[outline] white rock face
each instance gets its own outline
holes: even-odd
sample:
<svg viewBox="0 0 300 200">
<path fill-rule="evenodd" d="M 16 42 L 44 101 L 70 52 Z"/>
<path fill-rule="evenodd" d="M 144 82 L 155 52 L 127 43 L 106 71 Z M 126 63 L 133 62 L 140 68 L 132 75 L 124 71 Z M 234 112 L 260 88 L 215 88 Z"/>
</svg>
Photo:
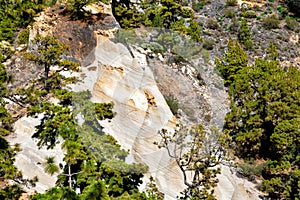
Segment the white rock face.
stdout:
<svg viewBox="0 0 300 200">
<path fill-rule="evenodd" d="M 147 64 L 144 54 L 139 53 L 133 49 L 130 50 L 122 44 L 117 44 L 110 41 L 107 34 L 103 34 L 99 31 L 98 40 L 98 45 L 94 51 L 95 59 L 92 64 L 82 69 L 83 82 L 79 83 L 72 88 L 76 91 L 85 90 L 90 90 L 93 96 L 92 100 L 96 102 L 113 102 L 116 115 L 111 121 L 102 121 L 101 124 L 104 128 L 105 132 L 112 135 L 124 149 L 131 151 L 127 162 L 139 162 L 145 164 L 150 168 L 144 179 L 144 184 L 149 181 L 150 175 L 154 177 L 159 188 L 165 195 L 165 199 L 175 199 L 185 187 L 183 180 L 182 174 L 175 161 L 170 158 L 165 150 L 160 150 L 152 142 L 161 140 L 156 131 L 165 128 L 172 130 L 177 122 L 176 121 L 158 88 L 154 77 L 151 70 Z M 216 193 L 217 199 L 223 200 L 258 199 L 258 192 L 254 189 L 255 185 L 231 173 L 228 167 L 222 166 L 222 174 L 218 176 L 220 181 L 216 189 Z M 215 100 L 227 101 L 218 95 Z M 216 105 L 213 98 L 210 103 Z M 218 119 L 223 116 L 226 115 L 222 112 Z"/>
<path fill-rule="evenodd" d="M 112 135 L 120 144 L 122 148 L 130 150 L 130 155 L 127 161 L 130 162 L 137 161 L 146 164 L 149 168 L 149 172 L 146 176 L 144 182 L 148 182 L 150 174 L 154 177 L 161 191 L 165 193 L 166 199 L 176 199 L 176 195 L 184 189 L 180 170 L 170 158 L 165 150 L 158 149 L 152 142 L 160 141 L 160 137 L 157 132 L 163 128 L 173 129 L 176 123 L 175 119 L 158 88 L 152 74 L 151 69 L 147 66 L 145 55 L 141 54 L 136 51 L 132 50 L 133 58 L 130 52 L 124 45 L 114 43 L 104 36 L 98 35 L 98 44 L 95 50 L 95 61 L 89 66 L 83 69 L 83 73 L 85 77 L 84 82 L 73 87 L 75 91 L 84 90 L 88 89 L 92 91 L 94 102 L 113 102 L 116 115 L 110 122 L 107 121 L 101 122 L 105 132 Z"/>
<path fill-rule="evenodd" d="M 218 200 L 260 200 L 259 195 L 263 194 L 256 189 L 255 188 L 255 184 L 244 179 L 240 178 L 239 178 L 231 171 L 229 167 L 225 166 L 221 166 L 221 173 L 222 174 L 218 175 L 219 182 L 215 192 Z"/>
<path fill-rule="evenodd" d="M 35 126 L 39 124 L 40 120 L 38 119 L 27 117 L 23 117 L 16 122 L 14 126 L 15 132 L 6 138 L 12 146 L 17 143 L 21 144 L 21 151 L 16 155 L 15 160 L 15 165 L 22 173 L 24 178 L 28 178 L 31 179 L 37 176 L 39 180 L 34 188 L 28 188 L 29 193 L 36 191 L 42 194 L 46 190 L 54 186 L 57 179 L 57 175 L 55 174 L 52 176 L 44 172 L 44 168 L 45 158 L 48 156 L 54 156 L 57 165 L 62 162 L 64 154 L 59 144 L 55 146 L 55 149 L 48 150 L 45 148 L 38 149 L 37 144 L 37 140 L 32 138 L 32 136 L 35 130 Z"/>
</svg>

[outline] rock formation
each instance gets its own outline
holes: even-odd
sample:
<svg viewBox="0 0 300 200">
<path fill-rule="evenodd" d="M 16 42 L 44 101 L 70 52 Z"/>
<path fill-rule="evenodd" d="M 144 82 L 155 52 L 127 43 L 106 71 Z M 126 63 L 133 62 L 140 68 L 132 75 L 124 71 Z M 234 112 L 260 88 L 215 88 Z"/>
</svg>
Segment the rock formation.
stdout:
<svg viewBox="0 0 300 200">
<path fill-rule="evenodd" d="M 95 53 L 95 59 L 91 65 L 81 70 L 85 77 L 83 83 L 73 86 L 75 90 L 83 90 L 88 89 L 92 91 L 93 101 L 98 102 L 113 102 L 116 115 L 110 122 L 102 120 L 101 124 L 104 128 L 104 132 L 113 136 L 121 145 L 125 149 L 130 150 L 130 155 L 127 159 L 128 162 L 140 162 L 145 164 L 149 167 L 149 171 L 146 177 L 152 176 L 156 178 L 156 181 L 159 187 L 165 194 L 167 199 L 174 199 L 184 187 L 181 181 L 173 181 L 176 180 L 181 180 L 180 172 L 178 168 L 170 158 L 165 150 L 159 150 L 152 142 L 161 141 L 157 131 L 163 128 L 173 129 L 176 123 L 176 120 L 170 110 L 158 88 L 155 81 L 151 70 L 146 64 L 146 56 L 131 48 L 132 55 L 124 44 L 112 42 L 106 35 L 98 34 L 98 44 L 94 51 Z M 145 182 L 148 181 L 145 177 Z"/>
<path fill-rule="evenodd" d="M 182 120 L 186 122 L 200 123 L 222 127 L 225 115 L 228 110 L 227 103 L 227 96 L 221 79 L 215 74 L 213 62 L 205 62 L 200 58 L 194 62 L 195 68 L 190 66 L 181 66 L 171 67 L 157 59 L 147 60 L 146 55 L 131 46 L 113 42 L 111 38 L 114 29 L 118 27 L 112 16 L 106 8 L 106 13 L 97 15 L 87 23 L 75 22 L 53 15 L 57 21 L 53 21 L 46 16 L 38 18 L 44 26 L 33 25 L 34 30 L 44 31 L 49 31 L 70 46 L 71 56 L 77 60 L 81 61 L 82 69 L 80 76 L 83 81 L 71 86 L 74 91 L 88 90 L 92 92 L 94 102 L 113 102 L 116 115 L 112 120 L 100 122 L 107 134 L 111 134 L 124 149 L 128 149 L 130 154 L 126 162 L 140 162 L 145 164 L 150 168 L 144 179 L 144 183 L 148 182 L 150 174 L 154 177 L 159 188 L 165 195 L 166 199 L 175 199 L 184 188 L 181 172 L 174 161 L 170 158 L 165 150 L 158 148 L 152 143 L 161 139 L 156 132 L 163 128 L 172 130 L 177 122 L 166 103 L 163 95 L 174 95 L 182 106 L 184 106 Z M 41 179 L 36 188 L 39 193 L 54 185 L 55 177 L 51 177 L 44 173 L 42 167 L 36 163 L 42 163 L 47 155 L 57 155 L 57 161 L 61 162 L 63 154 L 58 145 L 53 151 L 37 150 L 35 143 L 31 138 L 34 128 L 38 121 L 30 118 L 22 118 L 15 124 L 15 137 L 8 139 L 12 143 L 22 142 L 23 151 L 16 156 L 16 166 L 21 170 L 25 176 L 37 175 Z M 254 189 L 254 185 L 242 179 L 238 178 L 226 167 L 222 167 L 222 173 L 219 177 L 220 181 L 216 190 L 217 198 L 223 200 L 234 199 L 257 199 L 258 194 Z M 200 85 L 194 76 L 196 72 L 200 73 L 205 85 Z M 94 12 L 100 8 L 87 7 Z M 40 30 L 39 27 L 45 27 L 45 30 Z"/>
<path fill-rule="evenodd" d="M 36 191 L 41 193 L 50 188 L 54 186 L 57 179 L 57 173 L 52 176 L 44 171 L 44 163 L 46 162 L 45 158 L 50 156 L 54 156 L 56 164 L 63 163 L 64 152 L 62 150 L 59 144 L 54 147 L 56 148 L 47 150 L 46 148 L 39 149 L 37 145 L 37 140 L 32 138 L 32 136 L 35 130 L 35 126 L 39 124 L 40 120 L 37 118 L 23 117 L 16 122 L 14 126 L 14 134 L 9 135 L 6 139 L 10 142 L 11 145 L 18 143 L 21 144 L 21 151 L 16 155 L 15 160 L 15 165 L 22 173 L 24 178 L 32 179 L 36 176 L 38 177 L 38 181 L 35 187 L 31 188 L 24 188 L 24 190 L 31 194 Z"/>
</svg>

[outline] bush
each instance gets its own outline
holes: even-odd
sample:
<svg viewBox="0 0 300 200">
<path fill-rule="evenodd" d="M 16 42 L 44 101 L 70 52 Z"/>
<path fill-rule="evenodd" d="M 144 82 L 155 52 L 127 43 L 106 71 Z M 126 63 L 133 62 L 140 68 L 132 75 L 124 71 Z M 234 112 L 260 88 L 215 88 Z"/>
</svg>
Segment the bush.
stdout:
<svg viewBox="0 0 300 200">
<path fill-rule="evenodd" d="M 263 169 L 266 167 L 266 163 L 258 164 L 258 165 L 254 162 L 255 163 L 249 162 L 245 162 L 247 163 L 239 163 L 238 166 L 239 170 L 238 173 L 243 176 L 248 178 L 249 181 L 253 181 L 255 180 L 255 176 L 262 176 Z"/>
<path fill-rule="evenodd" d="M 240 25 L 238 20 L 234 18 L 235 19 L 231 20 L 231 22 L 230 27 L 229 27 L 231 31 L 237 32 L 239 29 L 239 27 Z"/>
<path fill-rule="evenodd" d="M 225 10 L 224 11 L 224 17 L 228 18 L 232 18 L 235 17 L 235 13 L 234 9 L 229 8 Z"/>
<path fill-rule="evenodd" d="M 285 24 L 286 22 L 285 26 L 287 29 L 297 32 L 299 32 L 299 26 L 298 22 L 294 19 L 290 17 L 286 17 L 285 20 Z"/>
<path fill-rule="evenodd" d="M 24 29 L 22 30 L 21 30 L 19 35 L 18 38 L 17 44 L 27 44 L 29 39 L 29 31 L 28 29 Z"/>
<path fill-rule="evenodd" d="M 248 25 L 246 20 L 245 19 L 241 21 L 240 27 L 238 33 L 238 38 L 239 40 L 245 47 L 250 48 L 251 48 L 253 44 L 252 43 L 252 37 L 249 26 Z"/>
<path fill-rule="evenodd" d="M 288 14 L 288 10 L 284 7 L 283 6 L 279 6 L 277 9 L 279 13 L 281 13 L 282 16 L 286 16 Z"/>
<path fill-rule="evenodd" d="M 280 21 L 277 15 L 273 14 L 273 15 L 268 16 L 263 19 L 263 24 L 266 29 L 272 29 L 279 28 Z"/>
<path fill-rule="evenodd" d="M 199 12 L 202 8 L 203 10 L 204 5 L 200 3 L 193 2 L 192 4 L 192 8 L 195 12 Z"/>
<path fill-rule="evenodd" d="M 204 8 L 204 6 L 212 2 L 209 1 L 211 0 L 201 0 L 197 2 L 193 2 L 192 4 L 192 8 L 195 12 L 199 12 L 200 10 Z"/>
<path fill-rule="evenodd" d="M 217 29 L 219 26 L 217 21 L 212 19 L 208 19 L 206 23 L 206 26 L 211 29 Z"/>
<path fill-rule="evenodd" d="M 256 18 L 256 13 L 255 12 L 251 10 L 248 10 L 241 13 L 242 18 L 243 17 L 248 18 Z"/>
<path fill-rule="evenodd" d="M 170 96 L 166 98 L 166 102 L 168 105 L 170 109 L 173 114 L 173 115 L 177 115 L 179 107 L 179 105 L 177 99 L 172 96 Z"/>
<path fill-rule="evenodd" d="M 203 48 L 207 50 L 212 50 L 214 48 L 215 42 L 213 39 L 204 39 L 203 44 Z"/>
<path fill-rule="evenodd" d="M 226 6 L 236 6 L 237 4 L 237 0 L 226 0 Z"/>
</svg>

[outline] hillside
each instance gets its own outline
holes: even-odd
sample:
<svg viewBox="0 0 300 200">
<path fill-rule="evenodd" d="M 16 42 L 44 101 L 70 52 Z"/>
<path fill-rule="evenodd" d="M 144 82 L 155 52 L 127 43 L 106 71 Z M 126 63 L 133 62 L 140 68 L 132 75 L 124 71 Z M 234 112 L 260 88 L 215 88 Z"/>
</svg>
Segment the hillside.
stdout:
<svg viewBox="0 0 300 200">
<path fill-rule="evenodd" d="M 152 1 L 117 1 L 107 2 L 71 0 L 34 2 L 28 1 L 14 2 L 7 0 L 0 4 L 2 10 L 0 28 L 1 49 L 0 56 L 0 120 L 1 147 L 0 156 L 0 199 L 220 199 L 300 199 L 299 153 L 300 79 L 299 35 L 298 1 L 176 1 L 172 0 Z"/>
</svg>

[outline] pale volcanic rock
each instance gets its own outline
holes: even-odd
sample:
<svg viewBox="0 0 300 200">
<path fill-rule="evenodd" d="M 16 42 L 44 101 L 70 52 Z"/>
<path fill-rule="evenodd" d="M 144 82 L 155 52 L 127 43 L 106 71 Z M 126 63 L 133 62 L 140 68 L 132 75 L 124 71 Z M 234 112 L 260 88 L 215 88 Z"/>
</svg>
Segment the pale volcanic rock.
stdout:
<svg viewBox="0 0 300 200">
<path fill-rule="evenodd" d="M 21 151 L 16 154 L 15 159 L 15 165 L 22 173 L 24 178 L 28 178 L 31 179 L 37 176 L 39 181 L 36 183 L 36 187 L 30 188 L 25 189 L 30 192 L 36 191 L 42 193 L 46 190 L 54 186 L 57 179 L 57 175 L 56 173 L 52 176 L 44 171 L 44 166 L 46 156 L 54 156 L 55 158 L 56 164 L 63 163 L 64 152 L 62 151 L 60 143 L 58 144 L 52 149 L 48 150 L 44 147 L 40 149 L 37 146 L 37 139 L 33 139 L 32 136 L 35 131 L 35 126 L 39 124 L 40 120 L 37 118 L 23 117 L 14 123 L 14 133 L 10 135 L 6 138 L 12 146 L 17 143 L 21 144 Z"/>
<path fill-rule="evenodd" d="M 113 102 L 114 106 L 113 110 L 117 115 L 110 121 L 102 121 L 101 124 L 104 128 L 104 132 L 112 135 L 124 149 L 128 149 L 130 153 L 127 159 L 128 162 L 138 162 L 146 164 L 149 168 L 149 172 L 145 176 L 144 183 L 148 182 L 150 175 L 154 177 L 161 191 L 165 193 L 167 199 L 175 199 L 184 188 L 180 170 L 164 149 L 159 149 L 153 142 L 160 142 L 160 137 L 157 132 L 163 128 L 172 129 L 175 127 L 176 119 L 171 112 L 157 86 L 151 70 L 147 65 L 145 55 L 140 53 L 133 49 L 129 49 L 122 44 L 113 42 L 102 32 L 98 36 L 98 44 L 95 50 L 95 59 L 93 63 L 82 70 L 86 77 L 83 82 L 73 87 L 75 91 L 86 89 L 92 90 L 92 100 L 96 102 Z M 98 66 L 97 69 L 88 71 L 89 66 Z"/>
<path fill-rule="evenodd" d="M 236 172 L 234 169 L 230 170 L 230 168 L 226 166 L 222 165 L 221 166 L 221 174 L 217 175 L 219 182 L 215 190 L 215 193 L 218 200 L 260 200 L 259 196 L 263 194 L 256 189 L 256 184 L 236 176 Z"/>
</svg>

